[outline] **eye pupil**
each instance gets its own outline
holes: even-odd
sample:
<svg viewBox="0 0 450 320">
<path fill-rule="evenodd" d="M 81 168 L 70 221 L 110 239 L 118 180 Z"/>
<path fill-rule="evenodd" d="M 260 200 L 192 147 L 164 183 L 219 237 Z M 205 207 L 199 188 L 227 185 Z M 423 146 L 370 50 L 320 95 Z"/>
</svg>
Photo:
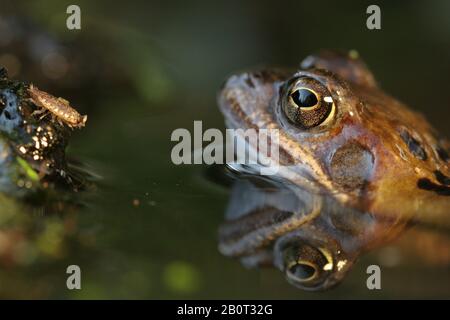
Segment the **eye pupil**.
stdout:
<svg viewBox="0 0 450 320">
<path fill-rule="evenodd" d="M 298 279 L 303 280 L 309 279 L 309 278 L 313 277 L 316 271 L 312 266 L 305 264 L 300 263 L 293 266 L 289 269 L 289 271 L 292 275 Z"/>
<path fill-rule="evenodd" d="M 299 89 L 292 93 L 291 96 L 294 101 L 300 108 L 304 108 L 311 107 L 316 105 L 318 101 L 317 97 L 312 91 L 305 89 Z"/>
</svg>

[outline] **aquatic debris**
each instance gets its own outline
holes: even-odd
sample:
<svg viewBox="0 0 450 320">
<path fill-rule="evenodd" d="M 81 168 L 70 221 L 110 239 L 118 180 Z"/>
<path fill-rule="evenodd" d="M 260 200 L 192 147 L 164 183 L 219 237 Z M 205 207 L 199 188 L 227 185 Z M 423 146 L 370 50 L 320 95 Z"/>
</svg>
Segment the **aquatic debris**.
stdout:
<svg viewBox="0 0 450 320">
<path fill-rule="evenodd" d="M 83 190 L 86 186 L 86 175 L 81 172 L 74 171 L 66 157 L 65 152 L 71 132 L 70 128 L 75 127 L 79 128 L 83 127 L 86 121 L 86 116 L 82 116 L 63 99 L 55 97 L 23 82 L 9 79 L 5 69 L 0 68 L 0 192 L 15 197 L 23 197 L 46 198 L 53 191 L 66 191 L 70 192 Z M 46 117 L 44 112 L 51 113 L 55 117 Z M 36 193 L 40 193 L 40 197 L 34 197 Z"/>
</svg>

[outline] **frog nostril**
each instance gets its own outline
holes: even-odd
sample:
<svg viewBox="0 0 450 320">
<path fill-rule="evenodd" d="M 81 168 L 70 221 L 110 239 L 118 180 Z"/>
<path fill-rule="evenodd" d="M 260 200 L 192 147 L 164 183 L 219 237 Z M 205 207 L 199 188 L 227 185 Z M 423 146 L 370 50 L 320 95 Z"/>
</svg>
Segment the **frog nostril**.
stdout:
<svg viewBox="0 0 450 320">
<path fill-rule="evenodd" d="M 418 140 L 411 136 L 411 134 L 405 129 L 401 129 L 399 133 L 400 133 L 400 136 L 407 146 L 410 152 L 417 158 L 424 161 L 427 160 L 428 157 L 426 152 Z"/>
<path fill-rule="evenodd" d="M 245 82 L 249 87 L 253 89 L 254 87 L 255 89 L 255 86 L 250 75 L 247 75 L 246 79 L 245 77 Z"/>
</svg>

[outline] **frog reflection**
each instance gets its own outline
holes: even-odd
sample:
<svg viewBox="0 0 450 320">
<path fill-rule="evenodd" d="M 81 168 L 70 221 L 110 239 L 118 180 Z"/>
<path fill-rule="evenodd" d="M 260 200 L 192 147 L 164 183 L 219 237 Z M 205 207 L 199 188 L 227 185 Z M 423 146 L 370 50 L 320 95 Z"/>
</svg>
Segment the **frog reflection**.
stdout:
<svg viewBox="0 0 450 320">
<path fill-rule="evenodd" d="M 381 245 L 380 238 L 387 242 L 404 227 L 404 222 L 382 219 L 371 214 L 343 207 L 330 197 L 322 197 L 307 192 L 293 185 L 256 176 L 249 176 L 245 179 L 235 180 L 226 214 L 226 220 L 219 229 L 219 249 L 224 255 L 238 257 L 246 267 L 274 266 L 284 273 L 289 283 L 306 290 L 317 290 L 326 289 L 339 283 L 361 253 L 371 248 L 376 244 Z"/>
<path fill-rule="evenodd" d="M 279 190 L 288 190 L 290 200 L 276 200 L 278 192 L 259 191 L 259 196 L 264 199 L 256 201 L 248 192 L 241 191 L 241 204 L 229 210 L 228 219 L 220 233 L 220 249 L 223 254 L 240 258 L 247 265 L 273 264 L 285 272 L 289 281 L 302 288 L 314 290 L 327 288 L 339 282 L 359 255 L 396 237 L 409 225 L 418 223 L 450 229 L 450 189 L 449 142 L 438 135 L 435 129 L 420 115 L 382 91 L 371 73 L 355 52 L 342 53 L 328 51 L 305 58 L 298 71 L 262 70 L 232 75 L 225 83 L 219 95 L 219 105 L 228 128 L 279 130 L 278 149 L 279 147 L 278 173 L 270 179 L 283 187 Z M 238 173 L 253 174 L 259 171 L 253 166 L 233 166 Z M 254 152 L 258 150 L 256 145 L 248 149 Z"/>
</svg>

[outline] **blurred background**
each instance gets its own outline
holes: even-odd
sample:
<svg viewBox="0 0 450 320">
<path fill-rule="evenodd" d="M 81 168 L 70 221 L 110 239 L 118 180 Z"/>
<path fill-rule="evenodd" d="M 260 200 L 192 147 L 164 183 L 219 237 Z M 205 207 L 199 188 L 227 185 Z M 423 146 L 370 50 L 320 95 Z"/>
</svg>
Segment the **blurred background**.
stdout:
<svg viewBox="0 0 450 320">
<path fill-rule="evenodd" d="M 233 72 L 258 66 L 296 67 L 305 56 L 322 48 L 357 49 L 384 89 L 411 107 L 424 113 L 443 135 L 449 137 L 450 77 L 450 1 L 379 1 L 383 29 L 372 31 L 366 28 L 366 8 L 370 3 L 348 4 L 330 1 L 163 1 L 120 1 L 12 1 L 2 0 L 0 19 L 0 65 L 7 67 L 12 78 L 34 83 L 44 90 L 67 99 L 83 114 L 90 115 L 85 129 L 75 130 L 67 153 L 90 166 L 102 179 L 98 192 L 91 197 L 83 210 L 65 215 L 48 215 L 23 213 L 0 216 L 0 297 L 5 298 L 277 298 L 450 298 L 450 270 L 447 266 L 430 265 L 394 244 L 363 257 L 338 288 L 322 293 L 306 293 L 291 287 L 277 270 L 246 270 L 239 262 L 221 256 L 217 249 L 217 229 L 222 219 L 229 192 L 205 180 L 202 166 L 174 166 L 170 160 L 170 133 L 177 128 L 193 129 L 193 120 L 202 120 L 204 128 L 224 128 L 223 119 L 216 106 L 216 94 L 223 80 Z M 366 287 L 366 267 L 373 263 L 382 265 L 382 291 L 369 291 Z M 69 291 L 66 287 L 66 267 L 71 264 L 80 265 L 82 272 L 82 290 Z M 81 7 L 81 30 L 68 30 L 66 9 L 72 3 Z"/>
</svg>

